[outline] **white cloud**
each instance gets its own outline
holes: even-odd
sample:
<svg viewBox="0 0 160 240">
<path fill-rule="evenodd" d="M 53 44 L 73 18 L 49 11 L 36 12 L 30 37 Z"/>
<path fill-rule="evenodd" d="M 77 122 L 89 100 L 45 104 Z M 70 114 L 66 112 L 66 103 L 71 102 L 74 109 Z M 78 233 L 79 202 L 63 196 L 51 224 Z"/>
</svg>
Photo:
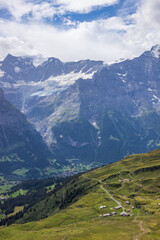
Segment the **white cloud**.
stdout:
<svg viewBox="0 0 160 240">
<path fill-rule="evenodd" d="M 16 55 L 33 55 L 41 53 L 45 56 L 52 56 L 60 58 L 62 60 L 67 61 L 83 59 L 89 58 L 94 59 L 101 59 L 110 62 L 120 58 L 130 58 L 140 54 L 145 50 L 160 42 L 160 5 L 159 0 L 142 0 L 137 10 L 137 12 L 129 16 L 120 15 L 119 17 L 114 17 L 97 21 L 77 23 L 76 27 L 67 29 L 60 28 L 44 23 L 36 21 L 36 22 L 31 21 L 25 24 L 20 22 L 12 21 L 0 21 L 0 57 L 4 57 L 9 53 Z M 49 5 L 42 3 L 45 5 L 41 5 L 41 9 L 35 5 L 31 7 L 35 19 L 41 19 L 42 17 L 47 15 L 52 17 L 53 9 L 49 9 Z M 70 25 L 74 25 L 74 22 L 66 19 L 66 23 Z M 93 1 L 93 5 L 97 3 L 97 1 Z M 86 1 L 86 7 L 87 5 L 90 0 Z M 21 16 L 18 13 L 14 16 Z M 0 7 L 2 3 L 2 0 L 0 0 Z M 103 2 L 99 0 L 100 5 Z M 74 2 L 71 0 L 70 3 Z"/>
<path fill-rule="evenodd" d="M 95 7 L 99 7 L 113 5 L 118 3 L 120 1 L 118 0 L 56 0 L 56 3 L 62 6 L 60 7 L 65 10 L 63 11 L 67 11 L 79 13 L 87 13 L 94 9 Z"/>
<path fill-rule="evenodd" d="M 57 10 L 49 3 L 45 2 L 47 3 L 38 4 L 36 5 L 32 5 L 31 14 L 32 12 L 32 19 L 36 20 L 40 20 L 44 18 L 53 18 L 54 15 L 57 14 Z"/>
<path fill-rule="evenodd" d="M 0 42 L 0 54 L 4 56 L 5 52 L 7 54 L 8 52 L 15 55 L 22 55 L 29 54 L 33 55 L 36 54 L 41 53 L 45 56 L 54 56 L 59 58 L 65 61 L 82 59 L 86 58 L 97 59 L 102 59 L 106 60 L 111 61 L 115 58 L 119 58 L 121 51 L 122 45 L 121 47 L 122 41 L 121 36 L 116 32 L 120 30 L 122 31 L 127 29 L 126 25 L 125 25 L 121 19 L 117 18 L 110 18 L 112 19 L 105 20 L 80 23 L 77 28 L 73 28 L 66 30 L 58 29 L 52 26 L 41 23 L 42 24 L 23 24 L 11 22 L 10 21 L 4 22 L 0 22 L 1 35 Z M 123 51 L 125 54 L 126 50 Z"/>
<path fill-rule="evenodd" d="M 149 1 L 145 1 L 143 0 L 142 2 L 142 6 L 141 11 L 143 15 L 144 16 L 147 23 L 152 22 L 152 23 L 157 25 L 157 22 L 159 26 L 160 24 L 160 17 L 159 19 L 160 13 L 160 1 L 156 0 Z"/>
<path fill-rule="evenodd" d="M 123 5 L 119 8 L 118 13 L 118 14 L 122 16 L 129 15 L 134 12 L 136 11 L 139 6 L 140 2 L 140 0 L 126 0 L 121 4 Z"/>
<path fill-rule="evenodd" d="M 15 55 L 32 55 L 36 54 L 41 53 L 45 56 L 54 56 L 59 58 L 65 61 L 83 59 L 89 58 L 94 59 L 103 59 L 107 61 L 111 61 L 120 57 L 126 57 L 129 53 L 126 47 L 125 51 L 124 49 L 125 47 L 123 43 L 123 31 L 127 30 L 128 27 L 124 24 L 122 20 L 118 18 L 110 18 L 112 19 L 105 20 L 80 23 L 77 28 L 72 28 L 68 30 L 60 30 L 55 28 L 55 27 L 43 24 L 22 24 L 10 22 L 0 22 L 1 35 L 5 37 L 0 37 L 0 54 L 4 56 L 8 53 Z M 117 31 L 122 30 L 122 35 Z"/>
<path fill-rule="evenodd" d="M 93 10 L 94 8 L 111 5 L 115 4 L 119 2 L 119 0 L 54 0 L 46 2 L 38 1 L 17 0 L 0 0 L 0 6 L 1 10 L 3 8 L 7 9 L 16 21 L 20 21 L 23 16 L 25 16 L 29 15 L 30 20 L 40 20 L 44 18 L 52 18 L 57 14 L 62 15 L 69 11 L 71 12 L 82 13 L 87 13 Z"/>
<path fill-rule="evenodd" d="M 25 0 L 6 0 L 8 1 L 4 0 L 0 0 L 0 8 L 2 9 L 4 8 L 8 10 L 17 21 L 18 21 L 22 18 L 21 17 L 30 12 L 32 8 L 32 4 L 30 3 L 26 3 Z"/>
<path fill-rule="evenodd" d="M 131 16 L 131 20 L 133 21 L 132 28 L 127 33 L 127 37 L 128 41 L 133 42 L 142 48 L 148 48 L 158 43 L 160 43 L 160 17 L 159 19 L 160 13 L 160 4 L 159 0 L 151 0 L 153 1 L 147 0 L 142 0 L 140 5 L 136 13 Z"/>
<path fill-rule="evenodd" d="M 28 2 L 25 0 L 4 0 L 0 0 L 0 8 L 3 9 L 3 8 L 8 10 L 14 19 L 15 20 L 19 22 L 20 22 L 23 16 L 25 16 L 29 15 L 31 17 L 27 17 L 33 20 L 40 20 L 44 18 L 51 18 L 57 13 L 57 9 L 52 4 L 48 2 L 36 3 L 33 1 Z"/>
</svg>

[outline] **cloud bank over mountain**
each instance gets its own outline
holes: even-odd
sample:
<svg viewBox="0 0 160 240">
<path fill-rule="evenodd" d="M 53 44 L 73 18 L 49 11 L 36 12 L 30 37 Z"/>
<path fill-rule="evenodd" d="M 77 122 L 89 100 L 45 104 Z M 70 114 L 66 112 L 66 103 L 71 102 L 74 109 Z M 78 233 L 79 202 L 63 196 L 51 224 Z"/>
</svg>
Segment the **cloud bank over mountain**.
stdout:
<svg viewBox="0 0 160 240">
<path fill-rule="evenodd" d="M 159 0 L 141 0 L 131 1 L 125 0 L 121 1 L 115 0 L 80 0 L 61 0 L 51 1 L 47 0 L 43 1 L 22 0 L 8 1 L 0 0 L 0 57 L 3 58 L 9 53 L 16 55 L 35 55 L 40 53 L 46 56 L 54 56 L 66 61 L 82 59 L 88 58 L 93 59 L 101 59 L 109 63 L 120 58 L 132 58 L 148 49 L 153 45 L 160 43 L 160 22 L 159 18 L 160 12 L 160 5 Z"/>
</svg>

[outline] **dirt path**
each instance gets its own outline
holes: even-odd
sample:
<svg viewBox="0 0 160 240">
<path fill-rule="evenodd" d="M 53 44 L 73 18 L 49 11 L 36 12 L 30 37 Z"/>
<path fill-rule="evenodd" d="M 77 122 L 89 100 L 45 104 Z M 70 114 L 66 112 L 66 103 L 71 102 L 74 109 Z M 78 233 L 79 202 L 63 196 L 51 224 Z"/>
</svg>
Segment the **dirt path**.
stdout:
<svg viewBox="0 0 160 240">
<path fill-rule="evenodd" d="M 143 227 L 145 226 L 142 225 L 144 225 L 143 221 L 139 221 L 137 220 L 138 216 L 137 216 L 135 217 L 133 222 L 138 224 L 140 231 L 141 232 L 137 234 L 133 239 L 134 240 L 140 240 L 141 237 L 149 231 Z M 98 179 L 94 178 L 89 178 L 83 175 L 83 177 L 89 179 L 97 181 L 101 184 L 100 187 L 104 192 L 105 190 L 105 194 L 106 192 L 110 198 L 115 202 L 117 202 L 115 203 L 123 209 L 124 212 L 124 208 L 119 201 L 116 200 L 109 192 L 105 187 L 104 189 L 104 185 L 105 185 L 107 184 Z M 131 177 L 133 178 L 132 175 Z"/>
<path fill-rule="evenodd" d="M 108 190 L 103 187 L 103 185 L 99 186 L 108 194 L 113 201 L 117 203 L 117 205 L 121 207 L 123 210 L 124 212 L 124 208 L 121 204 L 121 203 L 116 200 L 108 191 Z"/>
<path fill-rule="evenodd" d="M 136 216 L 133 222 L 137 223 L 139 227 L 141 232 L 136 235 L 133 239 L 134 240 L 140 240 L 141 237 L 149 231 L 143 227 L 145 226 L 142 225 L 144 225 L 143 221 L 139 221 L 138 223 L 137 218 Z"/>
<path fill-rule="evenodd" d="M 89 179 L 97 181 L 101 184 L 100 187 L 104 192 L 105 190 L 105 193 L 107 193 L 111 199 L 115 202 L 117 202 L 115 203 L 123 209 L 124 212 L 124 208 L 119 201 L 116 200 L 109 192 L 105 187 L 104 189 L 104 185 L 105 185 L 107 184 L 98 179 L 94 178 L 87 178 L 87 177 L 83 175 L 83 177 Z"/>
</svg>

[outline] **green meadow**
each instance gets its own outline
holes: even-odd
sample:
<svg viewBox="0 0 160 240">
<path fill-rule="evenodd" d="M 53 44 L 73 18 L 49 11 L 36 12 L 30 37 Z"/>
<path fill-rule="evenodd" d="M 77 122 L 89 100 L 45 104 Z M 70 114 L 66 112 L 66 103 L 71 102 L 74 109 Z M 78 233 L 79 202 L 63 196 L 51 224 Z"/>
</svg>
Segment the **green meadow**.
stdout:
<svg viewBox="0 0 160 240">
<path fill-rule="evenodd" d="M 132 155 L 120 161 L 88 172 L 77 176 L 63 186 L 55 193 L 46 199 L 37 203 L 25 212 L 23 218 L 17 220 L 13 225 L 0 227 L 0 240 L 30 240 L 34 239 L 41 240 L 113 240 L 149 240 L 160 239 L 160 206 L 157 205 L 160 203 L 160 151 L 159 149 L 149 153 Z M 119 216 L 123 209 L 116 210 L 117 202 L 123 207 L 125 212 L 129 211 L 130 216 Z M 103 217 L 102 214 L 114 212 L 114 210 L 116 214 L 112 216 Z M 107 207 L 103 209 L 99 207 L 104 205 Z M 70 198 L 70 202 L 66 203 L 68 198 Z M 67 204 L 62 205 L 63 201 Z"/>
</svg>

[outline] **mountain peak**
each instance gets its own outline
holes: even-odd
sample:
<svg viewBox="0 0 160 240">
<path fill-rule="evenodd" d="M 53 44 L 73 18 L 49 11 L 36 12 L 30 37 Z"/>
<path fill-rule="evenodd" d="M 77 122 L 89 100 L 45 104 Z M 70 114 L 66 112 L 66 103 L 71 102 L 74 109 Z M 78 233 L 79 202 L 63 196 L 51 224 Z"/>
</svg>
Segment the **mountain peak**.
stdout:
<svg viewBox="0 0 160 240">
<path fill-rule="evenodd" d="M 39 67 L 38 66 L 43 64 L 44 62 L 48 61 L 48 58 L 43 56 L 42 54 L 37 54 L 39 55 L 33 56 L 33 64 L 35 67 Z"/>
<path fill-rule="evenodd" d="M 151 50 L 151 53 L 153 57 L 158 58 L 160 57 L 160 45 L 158 44 L 154 46 L 153 46 Z"/>
<path fill-rule="evenodd" d="M 10 54 L 9 54 L 5 57 L 4 61 L 13 60 L 11 59 L 15 60 L 16 58 L 16 57 Z"/>
</svg>

